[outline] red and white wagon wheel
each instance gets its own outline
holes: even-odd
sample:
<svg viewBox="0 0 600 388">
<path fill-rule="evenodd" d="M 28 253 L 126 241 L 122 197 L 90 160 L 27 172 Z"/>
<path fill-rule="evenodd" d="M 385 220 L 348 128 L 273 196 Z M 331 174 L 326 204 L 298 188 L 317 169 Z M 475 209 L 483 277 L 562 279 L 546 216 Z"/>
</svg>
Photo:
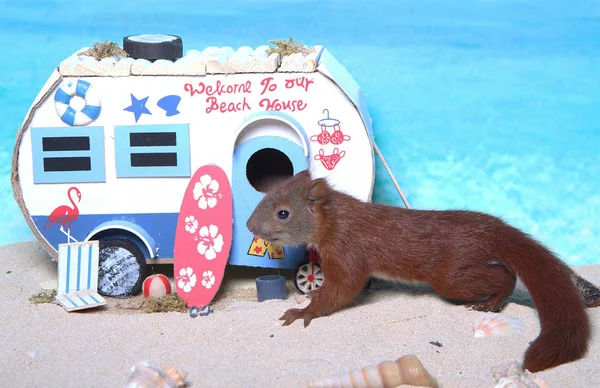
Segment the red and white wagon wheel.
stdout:
<svg viewBox="0 0 600 388">
<path fill-rule="evenodd" d="M 300 266 L 295 270 L 294 283 L 299 291 L 305 294 L 318 288 L 321 287 L 325 279 L 325 275 L 317 262 L 319 259 L 317 254 L 312 248 L 309 255 L 309 263 Z"/>
</svg>

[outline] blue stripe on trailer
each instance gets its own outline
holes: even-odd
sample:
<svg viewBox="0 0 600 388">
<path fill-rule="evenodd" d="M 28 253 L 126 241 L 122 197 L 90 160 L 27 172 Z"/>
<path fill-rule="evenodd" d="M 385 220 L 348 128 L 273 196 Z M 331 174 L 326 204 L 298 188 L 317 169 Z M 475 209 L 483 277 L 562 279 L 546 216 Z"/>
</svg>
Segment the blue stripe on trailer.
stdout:
<svg viewBox="0 0 600 388">
<path fill-rule="evenodd" d="M 77 259 L 77 269 L 78 267 L 77 274 L 77 283 L 76 290 L 78 291 L 82 288 L 80 287 L 81 269 L 81 247 L 77 247 L 78 256 Z"/>
<path fill-rule="evenodd" d="M 80 111 L 88 117 L 95 120 L 99 116 L 101 109 L 101 108 L 97 106 L 93 106 L 87 105 Z"/>
<path fill-rule="evenodd" d="M 70 285 L 69 287 L 70 282 L 69 277 L 70 279 L 70 269 L 71 251 L 70 247 L 67 247 L 67 255 L 66 274 L 65 288 L 64 292 L 67 293 L 70 291 Z"/>
<path fill-rule="evenodd" d="M 88 260 L 88 264 L 87 283 L 87 289 L 90 289 L 91 285 L 92 264 L 92 244 L 89 244 Z"/>
<path fill-rule="evenodd" d="M 76 222 L 78 227 L 71 230 L 71 236 L 82 243 L 91 232 L 92 240 L 95 234 L 108 229 L 117 236 L 128 237 L 133 230 L 135 237 L 147 241 L 149 246 L 142 243 L 140 247 L 146 258 L 150 258 L 159 246 L 161 258 L 173 258 L 173 251 L 175 231 L 177 224 L 178 213 L 115 213 L 111 214 L 80 214 Z M 46 240 L 57 250 L 59 245 L 66 242 L 66 236 L 60 231 L 59 227 L 55 227 L 44 229 L 49 215 L 31 215 L 32 219 Z M 92 261 L 92 265 L 98 266 L 98 260 L 96 256 Z M 93 289 L 94 285 L 90 283 Z"/>
<path fill-rule="evenodd" d="M 55 96 L 54 100 L 57 102 L 62 103 L 68 105 L 71 99 L 71 96 L 61 89 L 58 89 L 56 93 L 55 92 Z"/>
<path fill-rule="evenodd" d="M 72 126 L 74 125 L 76 111 L 70 106 L 68 106 L 67 109 L 61 118 L 64 122 Z"/>
<path fill-rule="evenodd" d="M 100 303 L 98 299 L 93 296 L 95 295 L 91 294 L 89 296 L 94 302 L 99 303 Z"/>
<path fill-rule="evenodd" d="M 78 296 L 81 301 L 82 301 L 84 305 L 88 305 L 89 304 L 85 299 L 80 296 Z"/>
<path fill-rule="evenodd" d="M 89 82 L 82 80 L 78 80 L 78 82 L 76 88 L 76 95 L 80 97 L 85 98 L 87 91 L 91 85 L 90 84 Z"/>
</svg>

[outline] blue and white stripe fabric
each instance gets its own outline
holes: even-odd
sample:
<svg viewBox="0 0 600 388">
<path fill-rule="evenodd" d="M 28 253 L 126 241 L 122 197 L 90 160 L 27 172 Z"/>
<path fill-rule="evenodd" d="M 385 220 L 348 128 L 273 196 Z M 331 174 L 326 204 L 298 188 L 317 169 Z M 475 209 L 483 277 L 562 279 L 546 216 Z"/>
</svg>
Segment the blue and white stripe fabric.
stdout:
<svg viewBox="0 0 600 388">
<path fill-rule="evenodd" d="M 64 294 L 56 296 L 57 301 L 68 311 L 72 311 L 79 310 L 101 306 L 106 304 L 105 300 L 99 294 L 95 293 L 83 292 L 78 293 Z"/>
<path fill-rule="evenodd" d="M 107 303 L 97 292 L 98 282 L 98 273 L 99 245 L 98 241 L 83 242 L 64 244 L 59 244 L 59 250 L 58 271 L 59 275 L 56 300 L 68 311 L 71 311 L 100 306 Z"/>
<path fill-rule="evenodd" d="M 99 96 L 90 83 L 84 80 L 78 80 L 76 81 L 65 81 L 56 92 L 54 99 L 56 110 L 62 121 L 71 126 L 81 126 L 89 124 L 99 117 L 101 110 L 101 104 Z M 81 98 L 85 101 L 85 106 L 77 106 L 77 104 L 73 104 L 73 98 L 77 96 Z"/>
</svg>

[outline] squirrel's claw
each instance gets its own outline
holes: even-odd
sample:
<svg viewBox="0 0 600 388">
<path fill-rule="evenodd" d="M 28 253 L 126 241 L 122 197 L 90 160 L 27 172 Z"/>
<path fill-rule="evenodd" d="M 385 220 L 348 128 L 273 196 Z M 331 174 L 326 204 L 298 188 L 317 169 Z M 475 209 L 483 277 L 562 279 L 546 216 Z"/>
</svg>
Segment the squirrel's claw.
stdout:
<svg viewBox="0 0 600 388">
<path fill-rule="evenodd" d="M 308 313 L 305 313 L 304 316 L 304 326 L 305 328 L 309 325 L 313 318 L 314 318 L 312 314 Z"/>
<path fill-rule="evenodd" d="M 283 326 L 288 326 L 296 320 L 302 318 L 304 321 L 304 327 L 308 326 L 313 317 L 310 313 L 304 311 L 304 309 L 289 309 L 278 319 L 284 321 Z"/>
<path fill-rule="evenodd" d="M 283 326 L 287 326 L 294 322 L 295 320 L 300 319 L 303 315 L 303 310 L 299 309 L 289 309 L 279 319 L 284 321 Z"/>
</svg>

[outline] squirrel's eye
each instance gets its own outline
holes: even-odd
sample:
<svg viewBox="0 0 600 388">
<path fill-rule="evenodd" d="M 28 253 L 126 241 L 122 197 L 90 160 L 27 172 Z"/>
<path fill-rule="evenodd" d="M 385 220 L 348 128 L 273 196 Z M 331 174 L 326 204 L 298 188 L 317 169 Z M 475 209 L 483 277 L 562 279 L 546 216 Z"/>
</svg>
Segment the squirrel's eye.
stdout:
<svg viewBox="0 0 600 388">
<path fill-rule="evenodd" d="M 277 214 L 277 218 L 283 220 L 288 218 L 289 216 L 289 211 L 285 210 L 279 210 Z"/>
</svg>

